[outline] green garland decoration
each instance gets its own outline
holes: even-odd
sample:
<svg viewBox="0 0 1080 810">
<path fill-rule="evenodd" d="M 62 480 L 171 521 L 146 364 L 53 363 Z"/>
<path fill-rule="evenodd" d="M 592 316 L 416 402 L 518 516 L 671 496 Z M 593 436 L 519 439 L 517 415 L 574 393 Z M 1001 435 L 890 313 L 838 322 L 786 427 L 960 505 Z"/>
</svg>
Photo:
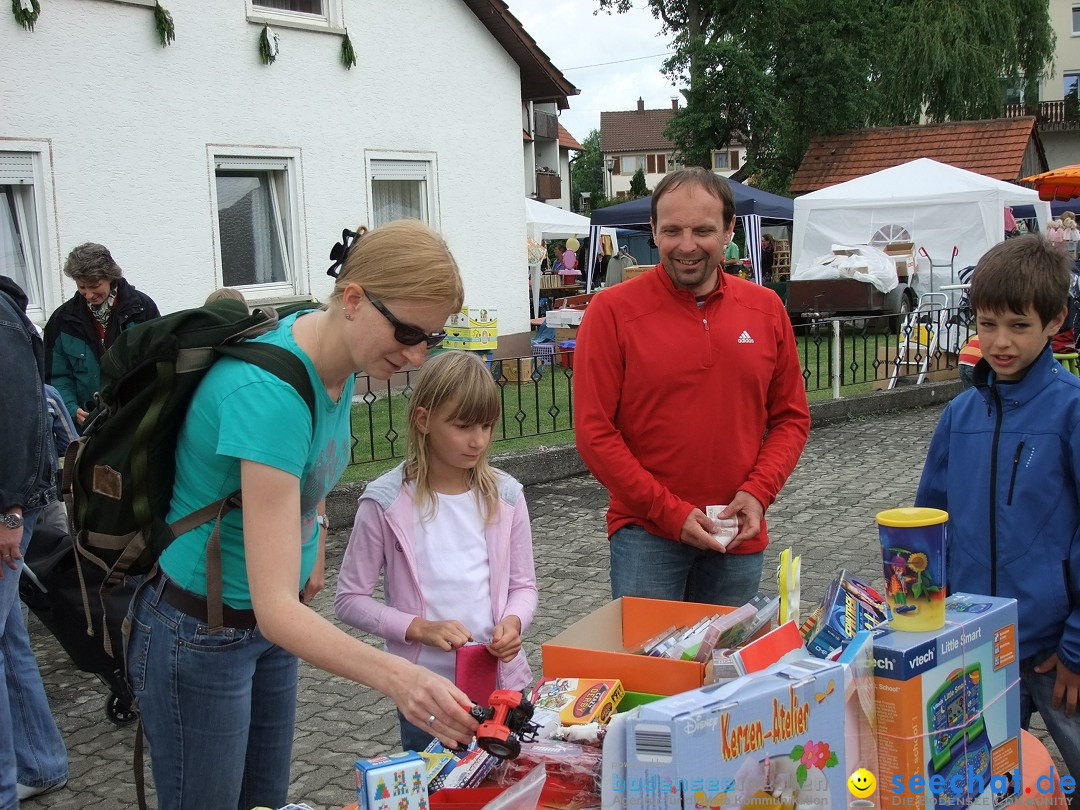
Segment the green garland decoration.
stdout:
<svg viewBox="0 0 1080 810">
<path fill-rule="evenodd" d="M 348 69 L 357 64 L 357 57 L 346 27 L 341 48 L 341 59 L 344 66 Z"/>
<path fill-rule="evenodd" d="M 40 5 L 39 0 L 12 0 L 12 8 L 13 14 L 17 22 L 25 29 L 29 31 L 33 31 L 34 25 L 40 14 Z"/>
<path fill-rule="evenodd" d="M 278 50 L 278 35 L 270 29 L 269 25 L 264 25 L 259 40 L 259 53 L 263 63 L 266 65 L 271 65 L 276 61 Z"/>
<path fill-rule="evenodd" d="M 155 25 L 162 48 L 166 47 L 176 39 L 174 22 L 170 12 L 158 2 L 154 10 Z"/>
</svg>

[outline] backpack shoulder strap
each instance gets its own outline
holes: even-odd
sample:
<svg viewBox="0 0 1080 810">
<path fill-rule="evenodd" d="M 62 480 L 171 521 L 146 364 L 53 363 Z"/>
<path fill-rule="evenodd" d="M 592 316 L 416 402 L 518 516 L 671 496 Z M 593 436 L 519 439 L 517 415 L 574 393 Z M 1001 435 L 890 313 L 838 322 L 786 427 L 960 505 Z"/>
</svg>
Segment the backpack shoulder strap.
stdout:
<svg viewBox="0 0 1080 810">
<path fill-rule="evenodd" d="M 296 355 L 284 348 L 267 343 L 246 341 L 232 345 L 219 345 L 215 350 L 221 354 L 233 357 L 257 366 L 273 374 L 291 385 L 303 399 L 309 409 L 314 430 L 316 412 L 315 395 L 307 368 Z"/>
</svg>

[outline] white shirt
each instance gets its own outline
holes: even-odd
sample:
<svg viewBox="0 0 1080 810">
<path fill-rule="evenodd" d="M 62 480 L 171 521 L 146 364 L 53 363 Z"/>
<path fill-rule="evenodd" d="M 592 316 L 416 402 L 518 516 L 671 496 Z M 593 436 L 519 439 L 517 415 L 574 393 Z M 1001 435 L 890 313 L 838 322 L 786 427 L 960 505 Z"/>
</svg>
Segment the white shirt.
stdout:
<svg viewBox="0 0 1080 810">
<path fill-rule="evenodd" d="M 426 609 L 425 619 L 431 621 L 458 620 L 470 631 L 475 641 L 490 643 L 494 628 L 493 612 L 490 588 L 490 568 L 483 520 L 475 493 L 470 491 L 459 495 L 437 494 L 438 508 L 435 518 L 427 522 L 421 520 L 421 509 L 415 509 L 414 535 L 417 573 Z M 456 654 L 423 644 L 417 663 L 453 681 L 455 677 Z"/>
</svg>

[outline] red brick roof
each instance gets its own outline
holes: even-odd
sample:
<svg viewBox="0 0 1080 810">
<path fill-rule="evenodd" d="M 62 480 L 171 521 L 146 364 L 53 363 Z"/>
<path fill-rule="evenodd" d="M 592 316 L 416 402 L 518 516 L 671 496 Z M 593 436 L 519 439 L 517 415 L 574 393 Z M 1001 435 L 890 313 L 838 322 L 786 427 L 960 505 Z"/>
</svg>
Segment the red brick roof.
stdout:
<svg viewBox="0 0 1080 810">
<path fill-rule="evenodd" d="M 670 151 L 675 145 L 662 135 L 675 111 L 669 107 L 662 109 L 640 109 L 625 111 L 601 111 L 601 151 L 606 154 L 613 153 L 639 151 Z"/>
<path fill-rule="evenodd" d="M 561 123 L 558 125 L 559 143 L 560 147 L 579 151 L 583 149 L 582 145 L 565 129 Z"/>
<path fill-rule="evenodd" d="M 862 129 L 813 138 L 792 181 L 790 190 L 792 194 L 806 193 L 920 158 L 929 158 L 996 179 L 1008 181 L 1020 179 L 1025 153 L 1035 130 L 1035 120 L 1032 116 L 1015 118 L 951 122 L 933 125 Z"/>
</svg>

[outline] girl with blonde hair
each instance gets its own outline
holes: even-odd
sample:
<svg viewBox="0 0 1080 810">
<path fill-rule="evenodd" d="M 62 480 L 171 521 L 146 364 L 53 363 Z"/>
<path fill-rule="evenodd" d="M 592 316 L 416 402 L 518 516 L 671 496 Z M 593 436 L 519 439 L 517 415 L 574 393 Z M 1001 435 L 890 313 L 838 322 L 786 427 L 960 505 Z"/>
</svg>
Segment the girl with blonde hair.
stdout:
<svg viewBox="0 0 1080 810">
<path fill-rule="evenodd" d="M 140 588 L 129 611 L 128 672 L 149 743 L 159 808 L 163 810 L 226 810 L 286 804 L 295 716 L 298 657 L 323 670 L 372 687 L 389 696 L 412 722 L 428 722 L 434 734 L 449 745 L 469 741 L 476 725 L 468 713 L 469 699 L 447 679 L 353 638 L 306 605 L 324 585 L 325 498 L 349 462 L 351 405 L 355 376 L 361 371 L 385 381 L 407 366 L 419 366 L 444 337 L 443 324 L 461 306 L 463 294 L 459 270 L 441 236 L 417 221 L 400 221 L 366 233 L 347 231 L 332 253 L 335 284 L 329 305 L 284 317 L 275 329 L 256 339 L 291 351 L 305 365 L 315 393 L 315 418 L 293 386 L 251 364 L 227 357 L 215 362 L 196 391 L 179 437 L 169 523 L 240 489 L 243 507 L 220 520 L 221 577 L 206 574 L 206 557 L 214 520 L 179 535 L 159 558 L 160 572 Z M 225 628 L 208 627 L 208 579 L 220 584 Z"/>
<path fill-rule="evenodd" d="M 538 605 L 529 518 L 521 483 L 487 463 L 493 427 L 501 412 L 498 389 L 489 370 L 478 357 L 464 352 L 447 352 L 431 360 L 421 371 L 410 402 L 406 461 L 367 486 L 359 502 L 352 533 L 341 567 L 335 604 L 338 617 L 349 625 L 386 639 L 387 650 L 449 679 L 455 678 L 458 650 L 470 642 L 481 642 L 497 660 L 497 687 L 521 691 L 533 680 L 520 641 Z M 400 716 L 403 748 L 422 751 L 436 730 Z M 384 577 L 385 605 L 372 597 L 381 571 Z"/>
</svg>

